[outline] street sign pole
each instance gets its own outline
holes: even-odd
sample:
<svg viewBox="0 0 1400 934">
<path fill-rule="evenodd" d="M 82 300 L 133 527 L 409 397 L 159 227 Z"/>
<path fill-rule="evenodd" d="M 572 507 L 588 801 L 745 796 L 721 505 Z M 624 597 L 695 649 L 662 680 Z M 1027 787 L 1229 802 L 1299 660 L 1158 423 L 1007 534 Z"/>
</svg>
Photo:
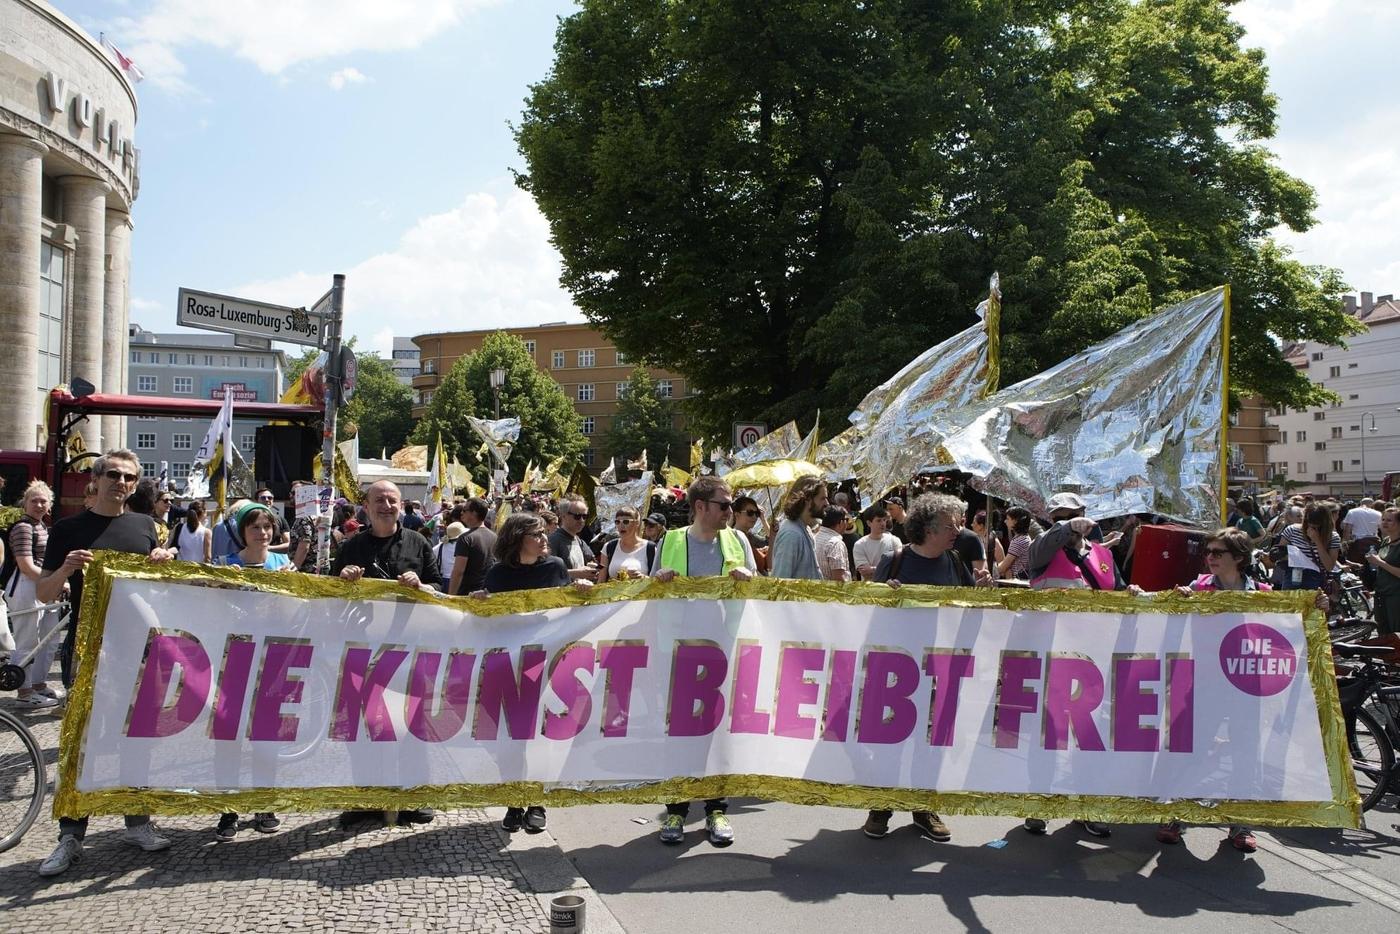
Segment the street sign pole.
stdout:
<svg viewBox="0 0 1400 934">
<path fill-rule="evenodd" d="M 337 409 L 341 400 L 341 339 L 345 275 L 336 273 L 333 278 L 329 313 L 324 319 L 325 348 L 327 360 L 324 372 L 325 386 L 325 411 L 323 423 L 322 470 L 320 489 L 332 489 L 331 504 L 318 522 L 317 563 L 318 573 L 327 574 L 330 569 L 330 522 L 334 509 L 334 479 Z"/>
</svg>

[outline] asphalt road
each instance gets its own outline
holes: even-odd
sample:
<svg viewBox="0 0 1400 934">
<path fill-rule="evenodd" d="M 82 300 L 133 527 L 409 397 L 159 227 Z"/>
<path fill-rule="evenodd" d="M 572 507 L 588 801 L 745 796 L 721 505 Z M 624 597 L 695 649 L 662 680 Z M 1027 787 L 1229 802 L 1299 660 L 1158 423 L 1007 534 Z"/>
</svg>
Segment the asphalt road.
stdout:
<svg viewBox="0 0 1400 934">
<path fill-rule="evenodd" d="M 734 799 L 730 804 L 737 842 L 723 851 L 706 843 L 697 803 L 684 844 L 671 849 L 655 840 L 663 810 L 654 806 L 602 806 L 550 810 L 548 829 L 623 927 L 630 932 L 693 930 L 758 934 L 765 932 L 964 930 L 1083 934 L 1086 928 L 1213 931 L 1394 932 L 1400 920 L 1400 817 L 1393 809 L 1368 813 L 1368 831 L 1290 829 L 1258 833 L 1260 849 L 1253 857 L 1238 853 L 1226 843 L 1223 828 L 1190 827 L 1180 847 L 1157 844 L 1152 826 L 1117 826 L 1109 841 L 1092 840 L 1067 822 L 1052 822 L 1047 837 L 1031 837 L 1013 819 L 949 816 L 952 843 L 928 842 L 897 813 L 887 839 L 869 841 L 860 831 L 865 812 Z"/>
</svg>

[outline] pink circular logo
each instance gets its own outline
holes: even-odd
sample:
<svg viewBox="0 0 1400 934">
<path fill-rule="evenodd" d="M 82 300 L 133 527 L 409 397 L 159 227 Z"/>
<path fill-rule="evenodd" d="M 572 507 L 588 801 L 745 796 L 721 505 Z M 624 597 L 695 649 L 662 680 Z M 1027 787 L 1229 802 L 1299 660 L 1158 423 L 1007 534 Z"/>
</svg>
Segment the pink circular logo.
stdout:
<svg viewBox="0 0 1400 934">
<path fill-rule="evenodd" d="M 1222 669 L 1229 682 L 1243 692 L 1255 696 L 1270 696 L 1280 693 L 1290 685 L 1298 666 L 1297 654 L 1289 641 L 1274 628 L 1262 624 L 1248 623 L 1236 627 L 1226 634 L 1220 646 L 1219 655 Z"/>
</svg>

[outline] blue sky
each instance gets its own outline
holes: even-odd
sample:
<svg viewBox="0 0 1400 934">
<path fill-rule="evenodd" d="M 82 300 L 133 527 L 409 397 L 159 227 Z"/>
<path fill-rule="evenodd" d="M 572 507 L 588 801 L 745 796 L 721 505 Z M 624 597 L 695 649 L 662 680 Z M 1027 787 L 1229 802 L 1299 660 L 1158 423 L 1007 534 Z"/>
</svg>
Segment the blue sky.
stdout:
<svg viewBox="0 0 1400 934">
<path fill-rule="evenodd" d="M 510 169 L 523 167 L 508 127 L 519 116 L 529 83 L 547 74 L 557 18 L 572 11 L 573 3 L 549 0 L 59 0 L 58 7 L 94 35 L 103 30 L 146 71 L 135 138 L 142 151 L 142 185 L 134 213 L 132 319 L 153 330 L 173 329 L 176 289 L 184 286 L 294 305 L 309 304 L 326 289 L 332 272 L 347 273 L 347 329 L 371 349 L 386 352 L 393 335 L 579 318 L 557 281 L 558 261 L 539 210 L 511 182 Z M 1235 13 L 1249 30 L 1248 44 L 1265 47 L 1280 105 L 1280 135 L 1272 144 L 1283 166 L 1319 188 L 1321 225 L 1305 235 L 1283 236 L 1305 262 L 1339 266 L 1356 289 L 1393 293 L 1400 282 L 1400 259 L 1391 230 L 1400 211 L 1400 99 L 1387 45 L 1400 23 L 1400 5 L 1386 0 L 1243 0 Z"/>
</svg>

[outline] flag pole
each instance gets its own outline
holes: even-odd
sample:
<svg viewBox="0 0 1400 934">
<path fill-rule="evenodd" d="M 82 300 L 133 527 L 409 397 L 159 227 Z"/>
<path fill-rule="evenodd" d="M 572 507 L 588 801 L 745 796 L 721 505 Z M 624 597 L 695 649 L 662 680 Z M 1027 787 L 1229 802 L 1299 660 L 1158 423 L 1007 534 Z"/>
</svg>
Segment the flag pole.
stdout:
<svg viewBox="0 0 1400 934">
<path fill-rule="evenodd" d="M 1223 310 L 1221 382 L 1220 475 L 1219 507 L 1222 526 L 1228 523 L 1228 469 L 1229 385 L 1229 360 L 1231 309 L 1231 288 L 1228 283 L 1224 286 L 1223 299 Z"/>
</svg>

